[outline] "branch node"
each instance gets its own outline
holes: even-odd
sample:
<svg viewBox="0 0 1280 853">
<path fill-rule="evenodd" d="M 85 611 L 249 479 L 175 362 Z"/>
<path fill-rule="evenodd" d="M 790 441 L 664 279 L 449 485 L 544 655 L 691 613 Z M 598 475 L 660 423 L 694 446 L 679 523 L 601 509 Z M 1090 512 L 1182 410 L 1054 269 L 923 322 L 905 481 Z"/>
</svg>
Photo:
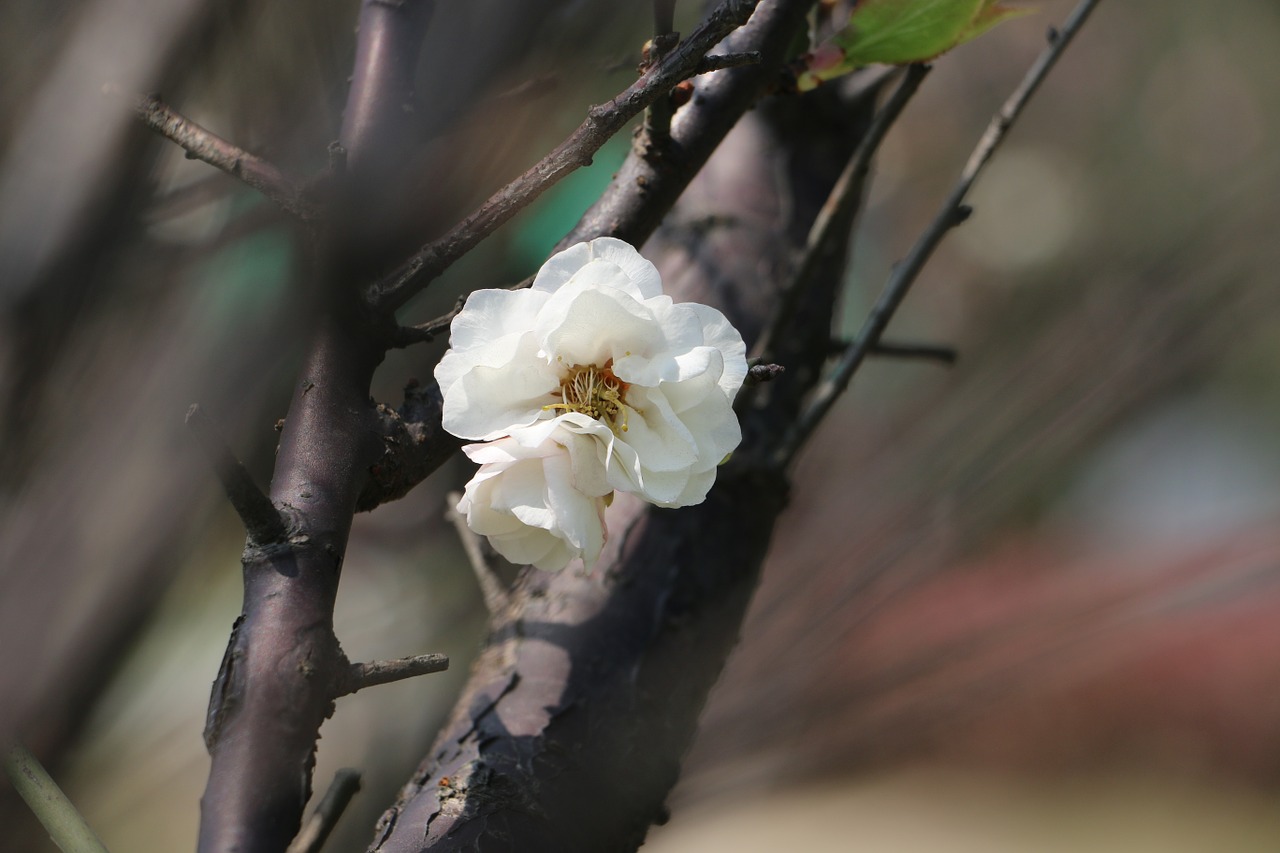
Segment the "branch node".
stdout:
<svg viewBox="0 0 1280 853">
<path fill-rule="evenodd" d="M 335 693 L 335 698 L 352 694 L 366 688 L 395 682 L 423 675 L 448 670 L 449 662 L 447 655 L 433 653 L 398 659 L 350 664 Z"/>
<path fill-rule="evenodd" d="M 270 499 L 256 484 L 243 464 L 235 457 L 211 420 L 197 404 L 192 404 L 186 416 L 186 425 L 191 429 L 209 460 L 230 502 L 244 523 L 250 541 L 259 546 L 283 542 L 287 539 L 287 524 Z"/>
</svg>

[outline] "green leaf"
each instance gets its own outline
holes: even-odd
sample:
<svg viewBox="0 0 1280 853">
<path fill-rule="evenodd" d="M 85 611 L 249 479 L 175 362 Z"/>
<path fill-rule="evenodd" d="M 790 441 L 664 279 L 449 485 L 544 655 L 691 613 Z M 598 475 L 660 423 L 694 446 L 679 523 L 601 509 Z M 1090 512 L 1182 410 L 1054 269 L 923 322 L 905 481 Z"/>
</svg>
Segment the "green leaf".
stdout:
<svg viewBox="0 0 1280 853">
<path fill-rule="evenodd" d="M 802 91 L 814 88 L 819 82 L 837 77 L 860 67 L 873 63 L 906 64 L 930 59 L 980 35 L 1003 21 L 1026 14 L 1031 10 L 1006 6 L 998 0 L 861 0 L 844 28 L 810 55 L 807 66 L 798 76 L 798 88 Z"/>
</svg>

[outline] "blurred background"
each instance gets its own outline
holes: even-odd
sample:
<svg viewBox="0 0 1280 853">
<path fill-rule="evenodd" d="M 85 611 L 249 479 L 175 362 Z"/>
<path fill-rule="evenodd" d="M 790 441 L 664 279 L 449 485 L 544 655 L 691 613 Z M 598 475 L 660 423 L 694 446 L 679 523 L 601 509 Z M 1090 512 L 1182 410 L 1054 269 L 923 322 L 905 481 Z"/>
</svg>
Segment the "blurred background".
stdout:
<svg viewBox="0 0 1280 853">
<path fill-rule="evenodd" d="M 1105 1 L 1039 94 L 972 195 L 976 216 L 950 236 L 889 330 L 893 339 L 955 345 L 958 365 L 872 360 L 805 453 L 741 643 L 713 696 L 665 825 L 650 837 L 656 851 L 1271 851 L 1280 837 L 1280 247 L 1280 13 L 1272 2 Z M 7 1 L 0 15 L 0 435 L 0 735 L 20 730 L 114 851 L 190 849 L 208 762 L 200 736 L 209 689 L 239 605 L 242 530 L 181 425 L 188 405 L 201 402 L 264 484 L 300 354 L 295 306 L 308 297 L 303 249 L 285 217 L 243 187 L 137 127 L 122 93 L 158 91 L 182 112 L 298 176 L 317 172 L 338 126 L 353 50 L 354 0 L 211 4 L 205 0 Z M 415 115 L 425 138 L 405 214 L 427 235 L 442 229 L 528 165 L 631 79 L 651 23 L 648 3 L 486 1 L 440 5 L 428 36 Z M 448 652 L 451 672 L 343 698 L 322 733 L 316 787 L 345 765 L 363 770 L 364 786 L 329 849 L 364 849 L 374 822 L 428 745 L 484 635 L 480 597 L 443 512 L 444 494 L 468 476 L 460 464 L 442 471 L 403 500 L 357 518 L 339 597 L 337 633 L 353 660 Z M 842 331 L 855 331 L 893 264 L 933 214 L 988 120 L 1074 3 L 1043 0 L 1037 10 L 942 58 L 882 150 L 848 275 Z M 463 289 L 504 284 L 529 274 L 608 180 L 630 145 L 624 135 L 405 310 L 417 322 L 446 310 Z M 394 404 L 408 378 L 428 376 L 443 344 L 392 354 L 379 374 L 378 400 Z M 54 850 L 8 788 L 0 788 L 0 850 Z M 683 3 L 679 29 L 690 31 L 697 11 Z"/>
</svg>

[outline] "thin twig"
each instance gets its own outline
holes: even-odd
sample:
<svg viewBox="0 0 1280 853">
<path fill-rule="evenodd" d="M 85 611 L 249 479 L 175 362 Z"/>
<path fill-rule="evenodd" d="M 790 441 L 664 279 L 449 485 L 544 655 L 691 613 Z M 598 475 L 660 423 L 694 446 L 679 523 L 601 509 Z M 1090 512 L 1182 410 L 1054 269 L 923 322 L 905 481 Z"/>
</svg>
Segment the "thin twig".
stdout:
<svg viewBox="0 0 1280 853">
<path fill-rule="evenodd" d="M 862 140 L 850 158 L 810 229 L 800 262 L 779 296 L 779 304 L 770 326 L 754 347 L 761 358 L 768 359 L 776 355 L 775 348 L 791 321 L 802 296 L 812 283 L 812 278 L 841 233 L 851 227 L 850 218 L 860 203 L 872 159 L 889 130 L 931 69 L 926 65 L 912 65 L 884 106 L 876 115 Z"/>
<path fill-rule="evenodd" d="M 491 615 L 495 616 L 506 611 L 511 602 L 510 594 L 494 570 L 484 550 L 480 537 L 467 526 L 466 519 L 454 509 L 461 498 L 460 493 L 452 492 L 446 496 L 449 508 L 446 512 L 446 518 L 453 523 L 467 557 L 479 584 L 486 607 Z"/>
<path fill-rule="evenodd" d="M 670 123 L 676 107 L 669 91 L 653 100 L 646 110 L 640 144 L 644 150 L 655 152 L 664 150 L 670 139 Z M 646 46 L 645 62 L 651 65 L 659 63 L 676 45 L 679 37 L 677 33 L 667 30 L 659 30 Z"/>
<path fill-rule="evenodd" d="M 449 666 L 448 655 L 431 653 L 399 659 L 361 663 L 352 663 L 337 689 L 336 697 L 348 695 L 370 687 L 391 683 L 423 675 L 447 670 Z"/>
<path fill-rule="evenodd" d="M 200 160 L 238 179 L 259 192 L 285 211 L 304 221 L 313 220 L 314 214 L 302 200 L 302 195 L 297 184 L 271 163 L 246 151 L 188 119 L 153 95 L 136 98 L 135 112 L 147 126 L 184 149 L 188 158 Z"/>
<path fill-rule="evenodd" d="M 37 759 L 23 746 L 15 744 L 4 751 L 3 766 L 15 790 L 23 799 L 59 849 L 65 853 L 107 853 L 107 849 L 97 837 L 79 812 L 57 785 Z"/>
<path fill-rule="evenodd" d="M 654 21 L 654 31 L 658 34 L 668 33 L 674 31 L 674 13 L 677 0 L 653 0 L 652 4 Z"/>
<path fill-rule="evenodd" d="M 230 502 L 243 521 L 250 541 L 258 545 L 282 542 L 287 538 L 286 524 L 271 500 L 256 484 L 246 468 L 233 454 L 210 419 L 198 405 L 192 405 L 187 413 L 186 422 L 208 457 Z"/>
<path fill-rule="evenodd" d="M 894 267 L 889 279 L 854 341 L 831 373 L 815 391 L 811 401 L 775 453 L 773 462 L 780 467 L 786 465 L 808 438 L 850 382 L 854 373 L 875 345 L 923 267 L 946 234 L 968 215 L 962 203 L 972 185 L 1030 99 L 1100 0 L 1081 0 L 1060 31 L 1050 30 L 1049 45 L 1031 66 L 1021 82 L 995 115 L 968 160 L 957 183 L 930 224 L 920 236 L 906 257 Z"/>
<path fill-rule="evenodd" d="M 393 273 L 373 286 L 368 298 L 379 308 L 392 311 L 402 305 L 457 260 L 567 174 L 590 163 L 596 152 L 644 108 L 695 72 L 706 52 L 749 18 L 758 0 L 724 0 L 698 29 L 624 91 L 607 103 L 591 108 L 585 121 L 547 156 L 495 194 L 442 237 L 425 245 Z"/>
<path fill-rule="evenodd" d="M 885 342 L 881 341 L 872 346 L 869 355 L 900 358 L 934 360 L 950 365 L 954 365 L 958 359 L 958 353 L 955 348 L 946 346 L 926 344 L 906 344 Z"/>
<path fill-rule="evenodd" d="M 333 780 L 320 802 L 301 830 L 287 849 L 285 853 L 317 853 L 322 847 L 351 800 L 360 789 L 361 773 L 353 768 L 342 768 L 337 771 Z"/>
</svg>

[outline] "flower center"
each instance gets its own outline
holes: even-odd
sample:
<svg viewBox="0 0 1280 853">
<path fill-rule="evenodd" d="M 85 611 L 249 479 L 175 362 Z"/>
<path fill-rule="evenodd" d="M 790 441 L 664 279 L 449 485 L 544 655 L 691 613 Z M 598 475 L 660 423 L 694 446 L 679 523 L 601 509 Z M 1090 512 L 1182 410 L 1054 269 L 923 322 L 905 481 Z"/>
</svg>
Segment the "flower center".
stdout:
<svg viewBox="0 0 1280 853">
<path fill-rule="evenodd" d="M 561 410 L 581 413 L 605 423 L 616 433 L 628 431 L 626 410 L 624 406 L 627 384 L 612 374 L 611 360 L 602 367 L 595 365 L 573 365 L 562 380 L 560 390 L 555 395 L 561 397 L 562 402 L 544 406 L 543 410 Z"/>
</svg>

